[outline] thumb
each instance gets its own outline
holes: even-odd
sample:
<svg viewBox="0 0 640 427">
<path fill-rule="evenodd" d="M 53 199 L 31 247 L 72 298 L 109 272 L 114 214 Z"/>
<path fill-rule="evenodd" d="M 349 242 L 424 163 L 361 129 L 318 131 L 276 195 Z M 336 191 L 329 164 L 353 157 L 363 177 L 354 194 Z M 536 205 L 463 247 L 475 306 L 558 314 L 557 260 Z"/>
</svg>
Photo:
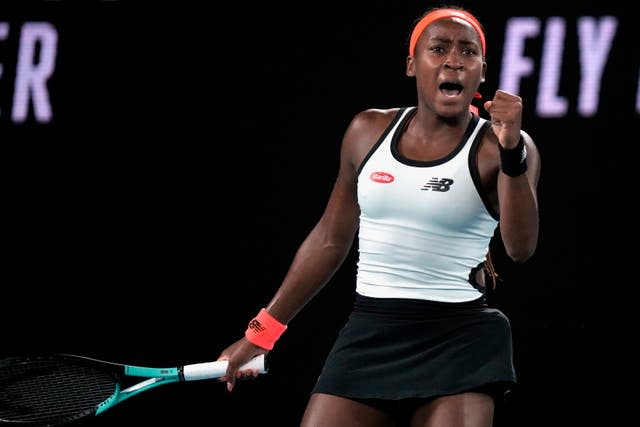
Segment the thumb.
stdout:
<svg viewBox="0 0 640 427">
<path fill-rule="evenodd" d="M 229 363 L 228 363 L 226 371 L 223 380 L 226 380 L 226 384 L 228 392 L 231 392 L 233 389 L 235 384 L 236 374 L 236 369 Z M 228 362 L 228 360 L 228 358 L 223 359 Z"/>
<path fill-rule="evenodd" d="M 228 392 L 232 392 L 235 385 L 236 377 L 237 376 L 233 374 L 229 375 L 229 373 L 226 377 L 227 379 L 226 383 L 227 389 Z"/>
<path fill-rule="evenodd" d="M 489 100 L 484 103 L 484 109 L 490 113 L 490 110 L 492 106 L 492 101 Z"/>
</svg>

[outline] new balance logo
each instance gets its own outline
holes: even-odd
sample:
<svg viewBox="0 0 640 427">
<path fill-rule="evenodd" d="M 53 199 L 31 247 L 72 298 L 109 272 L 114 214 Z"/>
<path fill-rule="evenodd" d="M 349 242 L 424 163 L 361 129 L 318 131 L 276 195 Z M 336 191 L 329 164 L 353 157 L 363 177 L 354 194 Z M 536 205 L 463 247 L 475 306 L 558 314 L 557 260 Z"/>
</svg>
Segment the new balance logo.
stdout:
<svg viewBox="0 0 640 427">
<path fill-rule="evenodd" d="M 253 332 L 258 333 L 263 331 L 266 329 L 257 319 L 252 319 L 248 325 L 248 328 L 252 330 Z"/>
<path fill-rule="evenodd" d="M 420 190 L 430 190 L 434 191 L 445 192 L 449 190 L 454 181 L 451 179 L 446 178 L 438 179 L 436 176 L 428 181 L 428 183 L 423 186 Z"/>
</svg>

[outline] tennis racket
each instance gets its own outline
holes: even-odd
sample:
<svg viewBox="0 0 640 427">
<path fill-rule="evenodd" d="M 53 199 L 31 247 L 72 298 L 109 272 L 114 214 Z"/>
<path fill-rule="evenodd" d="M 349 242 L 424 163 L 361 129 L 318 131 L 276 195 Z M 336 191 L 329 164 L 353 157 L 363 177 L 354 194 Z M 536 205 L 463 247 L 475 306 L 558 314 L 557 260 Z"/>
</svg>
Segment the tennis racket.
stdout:
<svg viewBox="0 0 640 427">
<path fill-rule="evenodd" d="M 127 399 L 161 385 L 179 382 L 221 378 L 226 374 L 227 361 L 218 361 L 163 368 L 156 368 L 115 363 L 71 354 L 53 354 L 24 357 L 10 357 L 0 360 L 0 425 L 41 426 L 58 426 L 87 417 L 101 414 Z M 267 372 L 265 356 L 260 354 L 241 367 L 241 371 L 256 370 L 262 374 Z"/>
</svg>

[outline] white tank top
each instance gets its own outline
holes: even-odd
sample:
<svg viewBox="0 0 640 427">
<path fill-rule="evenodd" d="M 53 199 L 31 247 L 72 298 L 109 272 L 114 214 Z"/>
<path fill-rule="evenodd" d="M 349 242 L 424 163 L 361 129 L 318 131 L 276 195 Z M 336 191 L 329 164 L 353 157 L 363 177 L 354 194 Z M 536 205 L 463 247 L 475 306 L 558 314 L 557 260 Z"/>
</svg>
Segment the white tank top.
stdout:
<svg viewBox="0 0 640 427">
<path fill-rule="evenodd" d="M 479 177 L 475 161 L 476 152 L 487 121 L 475 114 L 459 145 L 447 156 L 435 161 L 418 161 L 405 158 L 398 152 L 397 143 L 414 111 L 413 107 L 401 109 L 387 130 L 368 154 L 359 168 L 357 190 L 361 210 L 358 245 L 359 255 L 357 274 L 356 291 L 362 295 L 371 297 L 423 299 L 446 302 L 463 302 L 479 298 L 482 294 L 469 283 L 470 270 L 485 259 L 498 222 L 497 213 L 491 211 L 488 203 L 481 195 Z"/>
</svg>

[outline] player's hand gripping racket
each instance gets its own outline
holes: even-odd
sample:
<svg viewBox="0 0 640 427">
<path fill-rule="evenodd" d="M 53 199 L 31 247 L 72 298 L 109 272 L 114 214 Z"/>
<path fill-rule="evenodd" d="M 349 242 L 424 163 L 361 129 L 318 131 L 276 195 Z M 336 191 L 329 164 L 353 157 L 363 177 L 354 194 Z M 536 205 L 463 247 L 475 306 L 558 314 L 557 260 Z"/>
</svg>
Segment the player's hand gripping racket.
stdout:
<svg viewBox="0 0 640 427">
<path fill-rule="evenodd" d="M 56 426 L 68 423 L 84 417 L 99 415 L 126 399 L 161 385 L 179 382 L 221 378 L 226 374 L 227 361 L 218 361 L 163 368 L 146 367 L 109 362 L 76 355 L 61 354 L 24 357 L 11 357 L 0 360 L 0 425 L 41 426 Z M 240 371 L 257 371 L 262 374 L 267 372 L 265 356 L 259 355 L 241 367 Z M 133 380 L 138 382 L 125 388 L 125 381 L 130 384 Z"/>
</svg>

